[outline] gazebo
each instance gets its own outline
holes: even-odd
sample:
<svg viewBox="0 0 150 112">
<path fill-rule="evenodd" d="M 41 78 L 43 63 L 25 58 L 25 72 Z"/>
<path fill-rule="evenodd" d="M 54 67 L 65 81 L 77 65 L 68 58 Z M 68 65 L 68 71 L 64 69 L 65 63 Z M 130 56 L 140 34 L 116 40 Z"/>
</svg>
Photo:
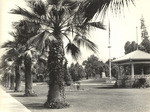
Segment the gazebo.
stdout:
<svg viewBox="0 0 150 112">
<path fill-rule="evenodd" d="M 143 78 L 147 79 L 150 78 L 150 54 L 142 51 L 140 50 L 136 50 L 121 57 L 112 61 L 112 62 L 117 64 L 119 66 L 119 70 L 117 82 L 117 85 L 120 86 L 124 84 L 127 88 L 127 86 L 131 87 L 137 78 L 138 79 Z"/>
</svg>

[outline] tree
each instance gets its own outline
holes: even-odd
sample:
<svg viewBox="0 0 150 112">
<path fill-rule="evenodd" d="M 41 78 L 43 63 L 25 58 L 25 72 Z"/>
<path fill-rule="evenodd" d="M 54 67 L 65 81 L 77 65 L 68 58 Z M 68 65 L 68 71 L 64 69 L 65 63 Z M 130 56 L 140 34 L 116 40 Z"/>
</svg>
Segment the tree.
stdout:
<svg viewBox="0 0 150 112">
<path fill-rule="evenodd" d="M 2 56 L 2 58 L 0 68 L 3 72 L 4 76 L 3 77 L 4 85 L 5 87 L 9 87 L 10 90 L 13 90 L 14 88 L 14 70 L 15 72 L 14 67 L 15 65 L 13 60 L 10 58 L 12 54 L 8 51 L 7 51 L 5 55 Z"/>
<path fill-rule="evenodd" d="M 146 29 L 144 18 L 142 16 L 141 21 L 141 35 L 142 41 L 140 45 L 141 45 L 142 49 L 140 49 L 146 52 L 150 53 L 150 42 L 147 30 Z"/>
<path fill-rule="evenodd" d="M 144 18 L 142 16 L 141 21 L 141 35 L 142 41 L 139 46 L 135 41 L 131 41 L 133 42 L 131 43 L 128 41 L 126 42 L 124 47 L 125 51 L 125 54 L 127 54 L 133 51 L 137 50 L 137 48 L 143 51 L 150 53 L 150 42 L 147 30 L 146 29 Z"/>
<path fill-rule="evenodd" d="M 39 23 L 40 25 L 39 33 L 31 39 L 30 40 L 29 44 L 35 45 L 37 50 L 42 51 L 47 48 L 48 48 L 49 53 L 48 54 L 48 59 L 49 83 L 49 90 L 46 103 L 45 104 L 46 107 L 53 108 L 60 108 L 68 106 L 64 99 L 64 87 L 63 83 L 64 81 L 63 64 L 65 53 L 63 43 L 64 45 L 63 38 L 69 39 L 68 40 L 67 49 L 66 51 L 71 53 L 74 58 L 77 59 L 80 53 L 80 45 L 84 45 L 91 49 L 92 51 L 96 51 L 96 45 L 88 39 L 87 39 L 86 35 L 90 26 L 99 28 L 104 29 L 103 24 L 100 22 L 91 22 L 90 20 L 94 17 L 97 12 L 105 12 L 103 13 L 104 15 L 109 6 L 111 7 L 112 6 L 117 9 L 120 9 L 120 6 L 122 6 L 129 1 L 133 1 L 131 0 L 126 0 L 122 1 L 122 0 L 118 2 L 113 0 L 102 1 L 96 0 L 81 1 L 77 2 L 70 0 L 47 0 L 47 2 L 37 1 L 28 1 L 28 5 L 31 9 L 30 11 L 20 8 L 11 10 L 11 13 L 16 14 L 20 14 L 33 23 Z M 70 38 L 74 37 L 72 42 Z M 27 63 L 29 64 L 30 59 Z"/>
<path fill-rule="evenodd" d="M 117 78 L 118 78 L 117 75 L 118 77 L 119 68 L 117 64 L 113 63 L 111 63 L 111 73 L 112 77 Z M 104 69 L 106 76 L 109 76 L 109 60 L 105 62 Z M 113 60 L 116 58 L 112 59 Z"/>
<path fill-rule="evenodd" d="M 141 38 L 143 39 L 147 39 L 149 37 L 148 34 L 145 24 L 144 18 L 142 16 L 141 19 Z"/>
<path fill-rule="evenodd" d="M 15 72 L 15 76 L 13 75 L 11 75 L 11 81 L 13 84 L 14 80 L 14 76 L 15 78 L 15 84 L 16 82 L 15 86 L 15 91 L 20 91 L 21 79 L 19 71 L 19 67 L 21 63 L 21 61 L 20 63 L 21 57 L 19 56 L 20 50 L 19 52 L 20 48 L 20 45 L 19 47 L 18 41 L 16 37 L 16 34 L 14 33 L 9 33 L 14 36 L 14 40 L 13 41 L 9 41 L 3 44 L 2 47 L 2 48 L 6 49 L 6 55 L 3 56 L 7 57 L 2 61 L 8 60 L 8 59 L 13 61 L 14 65 L 14 68 L 13 68 Z M 10 88 L 13 89 L 14 87 Z M 14 71 L 10 71 L 12 72 Z M 14 73 L 10 73 L 12 74 Z"/>
<path fill-rule="evenodd" d="M 22 49 L 20 50 L 24 53 L 21 54 L 23 58 L 24 62 L 24 67 L 25 71 L 24 69 L 25 74 L 24 72 L 25 78 L 25 92 L 24 96 L 33 96 L 37 95 L 33 92 L 32 86 L 33 78 L 31 69 L 32 67 L 32 59 L 34 59 L 36 53 L 34 49 L 35 48 L 27 47 L 27 45 L 26 45 L 28 40 L 33 36 L 36 35 L 39 28 L 39 24 L 37 23 L 33 23 L 27 20 L 22 20 L 18 22 L 16 22 L 15 21 L 14 26 L 17 31 L 19 35 L 18 36 L 18 40 L 20 44 Z"/>
<path fill-rule="evenodd" d="M 130 43 L 128 40 L 125 44 L 124 48 L 125 50 L 125 54 L 127 54 L 136 50 L 139 48 L 141 47 L 139 46 L 138 45 L 135 41 L 133 41 Z"/>
<path fill-rule="evenodd" d="M 98 57 L 97 57 L 93 55 L 91 55 L 87 60 L 83 61 L 82 65 L 83 65 L 86 67 L 84 68 L 87 76 L 87 80 L 89 77 L 95 77 L 98 73 L 101 77 L 103 71 L 104 63 L 103 62 L 98 60 Z"/>
<path fill-rule="evenodd" d="M 68 67 L 67 68 L 68 63 L 67 59 L 65 59 L 64 66 L 64 80 L 66 85 L 69 86 L 71 85 L 72 81 L 71 76 L 69 72 Z"/>
<path fill-rule="evenodd" d="M 146 51 L 144 52 L 150 53 L 150 40 L 148 38 L 144 38 L 142 42 L 141 43 L 141 50 Z"/>
<path fill-rule="evenodd" d="M 20 91 L 21 75 L 20 77 L 19 68 L 21 67 L 19 67 L 23 59 L 24 59 L 25 71 L 25 96 L 30 96 L 34 95 L 34 94 L 32 90 L 32 82 L 31 65 L 31 57 L 33 56 L 32 53 L 33 52 L 32 49 L 28 49 L 25 44 L 29 39 L 31 37 L 37 34 L 38 26 L 38 24 L 32 23 L 26 20 L 21 20 L 21 21 L 13 23 L 13 26 L 16 31 L 14 32 L 9 33 L 14 37 L 14 41 L 10 41 L 6 43 L 2 46 L 2 48 L 6 48 L 8 49 L 10 53 L 10 57 L 15 63 L 15 68 L 16 80 L 16 84 L 15 91 Z"/>
<path fill-rule="evenodd" d="M 74 81 L 78 81 L 81 80 L 84 76 L 85 78 L 85 73 L 83 68 L 80 64 L 79 66 L 79 63 L 73 64 L 73 62 L 69 68 L 69 72 L 73 81 L 76 82 Z"/>
<path fill-rule="evenodd" d="M 35 75 L 35 81 L 39 81 L 37 82 L 43 81 L 41 82 L 46 81 L 48 72 L 47 67 L 47 58 L 48 58 L 46 53 L 42 55 L 38 55 L 36 61 L 35 59 L 35 63 L 34 63 L 32 68 L 33 68 L 32 72 L 33 71 Z"/>
</svg>

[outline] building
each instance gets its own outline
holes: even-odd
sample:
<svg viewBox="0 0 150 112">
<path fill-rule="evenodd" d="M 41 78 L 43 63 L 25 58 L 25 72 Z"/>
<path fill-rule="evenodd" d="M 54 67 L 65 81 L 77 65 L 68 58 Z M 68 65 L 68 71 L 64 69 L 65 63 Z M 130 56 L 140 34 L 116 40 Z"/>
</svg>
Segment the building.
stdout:
<svg viewBox="0 0 150 112">
<path fill-rule="evenodd" d="M 112 61 L 114 63 L 115 63 L 119 66 L 119 70 L 117 82 L 117 85 L 120 87 L 124 86 L 125 87 L 132 87 L 135 83 L 138 80 L 142 78 L 144 78 L 149 81 L 148 84 L 150 81 L 150 54 L 142 51 L 140 50 L 136 50 L 121 57 Z"/>
</svg>

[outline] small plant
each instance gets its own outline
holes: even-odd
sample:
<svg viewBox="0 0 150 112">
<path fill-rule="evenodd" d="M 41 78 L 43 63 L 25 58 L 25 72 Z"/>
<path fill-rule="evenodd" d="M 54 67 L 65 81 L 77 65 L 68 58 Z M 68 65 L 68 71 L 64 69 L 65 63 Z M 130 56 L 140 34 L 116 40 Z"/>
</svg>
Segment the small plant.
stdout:
<svg viewBox="0 0 150 112">
<path fill-rule="evenodd" d="M 134 88 L 137 88 L 144 87 L 142 88 L 147 87 L 147 79 L 145 78 L 139 78 L 141 79 L 136 79 L 133 85 Z"/>
<path fill-rule="evenodd" d="M 122 83 L 121 87 L 126 87 L 126 80 L 128 80 L 128 77 L 125 75 L 123 75 L 122 78 Z"/>
<path fill-rule="evenodd" d="M 70 106 L 67 102 L 54 102 L 50 103 L 46 102 L 44 105 L 44 107 L 54 109 L 59 109 L 66 108 Z"/>
<path fill-rule="evenodd" d="M 77 82 L 77 90 L 80 90 L 80 82 Z"/>
</svg>

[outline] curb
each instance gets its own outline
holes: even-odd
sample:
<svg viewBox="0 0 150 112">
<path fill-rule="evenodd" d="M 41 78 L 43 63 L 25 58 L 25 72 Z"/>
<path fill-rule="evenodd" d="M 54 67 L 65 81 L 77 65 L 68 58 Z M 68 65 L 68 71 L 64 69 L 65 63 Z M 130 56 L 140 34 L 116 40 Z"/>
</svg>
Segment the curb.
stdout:
<svg viewBox="0 0 150 112">
<path fill-rule="evenodd" d="M 0 112 L 32 112 L 28 109 L 22 104 L 14 98 L 9 94 L 4 91 L 0 85 Z"/>
</svg>

